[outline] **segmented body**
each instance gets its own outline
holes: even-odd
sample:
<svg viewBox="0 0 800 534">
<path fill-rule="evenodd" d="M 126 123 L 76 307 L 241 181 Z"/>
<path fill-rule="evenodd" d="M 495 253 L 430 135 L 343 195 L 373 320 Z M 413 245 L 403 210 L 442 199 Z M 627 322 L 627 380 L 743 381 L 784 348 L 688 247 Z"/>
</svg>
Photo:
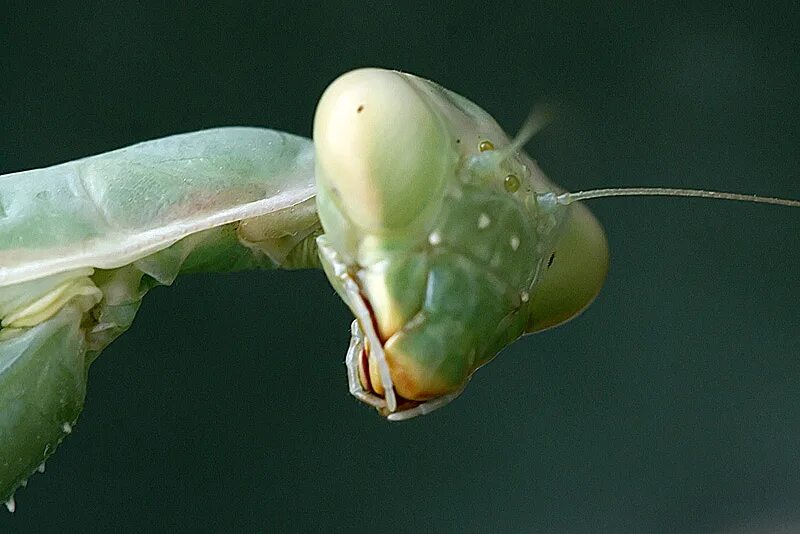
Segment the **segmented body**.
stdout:
<svg viewBox="0 0 800 534">
<path fill-rule="evenodd" d="M 427 413 L 456 398 L 475 370 L 520 335 L 558 324 L 579 313 L 595 296 L 606 274 L 607 246 L 601 227 L 584 206 L 555 203 L 557 189 L 481 107 L 431 82 L 410 75 L 376 69 L 365 69 L 341 76 L 322 96 L 315 119 L 315 143 L 287 134 L 252 128 L 225 128 L 175 136 L 48 168 L 0 177 L 0 485 L 0 498 L 7 498 L 45 460 L 74 425 L 83 403 L 88 366 L 101 350 L 130 326 L 143 295 L 153 284 L 170 284 L 179 273 L 279 267 L 323 267 L 332 284 L 356 315 L 347 363 L 351 392 L 394 420 Z M 555 251 L 567 261 L 552 261 Z"/>
<path fill-rule="evenodd" d="M 83 406 L 88 366 L 100 351 L 130 326 L 144 293 L 155 284 L 170 284 L 179 273 L 317 265 L 313 239 L 319 229 L 314 202 L 313 146 L 309 140 L 283 133 L 254 128 L 220 128 L 165 138 L 56 166 L 1 176 L 0 186 L 0 386 L 0 499 L 5 499 L 40 466 L 72 428 Z"/>
</svg>

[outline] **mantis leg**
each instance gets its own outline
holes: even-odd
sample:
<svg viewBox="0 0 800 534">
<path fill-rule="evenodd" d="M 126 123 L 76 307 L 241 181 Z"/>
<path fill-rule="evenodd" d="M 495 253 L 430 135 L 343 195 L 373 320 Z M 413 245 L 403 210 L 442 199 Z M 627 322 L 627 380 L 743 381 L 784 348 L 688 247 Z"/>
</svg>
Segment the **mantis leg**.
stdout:
<svg viewBox="0 0 800 534">
<path fill-rule="evenodd" d="M 84 314 L 78 302 L 72 301 L 47 320 L 33 327 L 4 332 L 0 340 L 0 406 L 4 407 L 0 415 L 0 499 L 8 502 L 9 510 L 13 509 L 13 491 L 27 479 L 54 451 L 63 438 L 70 433 L 83 407 L 86 390 L 88 364 L 86 360 L 87 346 L 81 324 Z"/>
<path fill-rule="evenodd" d="M 360 381 L 358 367 L 360 358 L 364 349 L 364 342 L 363 335 L 358 325 L 358 321 L 354 320 L 351 325 L 351 339 L 345 360 L 348 376 L 349 390 L 352 395 L 363 402 L 371 405 L 379 409 L 385 409 L 387 405 L 385 400 L 365 390 Z"/>
<path fill-rule="evenodd" d="M 386 418 L 391 421 L 400 421 L 409 419 L 430 413 L 448 404 L 460 395 L 466 387 L 466 382 L 462 388 L 454 392 L 420 404 L 413 408 L 402 411 L 391 413 Z"/>
<path fill-rule="evenodd" d="M 120 268 L 108 270 L 86 268 L 0 290 L 0 316 L 5 309 L 18 310 L 12 313 L 6 312 L 0 334 L 0 502 L 7 501 L 9 510 L 14 508 L 12 495 L 47 458 L 71 431 L 83 407 L 89 366 L 105 347 L 130 327 L 145 294 L 154 286 L 171 283 L 181 272 L 222 271 L 275 266 L 274 261 L 258 247 L 265 244 L 269 252 L 282 244 L 280 239 L 268 239 L 245 246 L 241 245 L 234 226 L 228 225 L 189 236 L 168 248 Z M 288 247 L 282 257 L 287 266 L 305 266 L 316 259 L 315 250 L 305 242 L 313 244 L 313 238 L 303 234 L 299 245 Z M 312 231 L 315 214 L 309 214 Z M 269 227 L 283 229 L 289 227 L 274 224 Z M 258 234 L 251 227 L 250 234 Z"/>
</svg>

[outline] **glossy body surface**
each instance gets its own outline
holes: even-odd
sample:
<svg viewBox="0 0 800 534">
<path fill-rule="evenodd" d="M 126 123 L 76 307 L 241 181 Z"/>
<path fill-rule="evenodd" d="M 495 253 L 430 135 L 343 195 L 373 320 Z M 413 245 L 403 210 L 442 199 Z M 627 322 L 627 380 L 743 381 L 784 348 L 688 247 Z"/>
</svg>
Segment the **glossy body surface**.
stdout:
<svg viewBox="0 0 800 534">
<path fill-rule="evenodd" d="M 83 407 L 89 365 L 109 343 L 130 327 L 144 295 L 153 285 L 171 284 L 179 273 L 283 267 L 309 267 L 317 265 L 312 235 L 319 229 L 313 202 L 313 151 L 309 140 L 264 129 L 226 128 L 179 135 L 52 167 L 0 176 L 0 197 L 5 205 L 0 225 L 0 498 L 7 499 L 37 469 L 44 470 L 44 463 L 73 428 Z"/>
<path fill-rule="evenodd" d="M 380 531 L 659 532 L 669 525 L 682 532 L 764 532 L 798 518 L 800 414 L 797 211 L 745 204 L 657 198 L 600 200 L 587 203 L 608 231 L 612 270 L 598 298 L 578 320 L 516 342 L 476 374 L 458 402 L 406 425 L 388 424 L 347 394 L 342 361 L 352 315 L 319 270 L 191 274 L 147 293 L 133 325 L 92 364 L 84 413 L 68 439 L 18 496 L 16 514 L 0 514 L 0 532 L 227 530 L 286 532 L 374 528 Z M 532 105 L 543 98 L 561 105 L 555 120 L 526 150 L 558 185 L 571 191 L 608 186 L 667 185 L 800 198 L 796 174 L 800 161 L 796 44 L 798 5 L 654 6 L 520 3 L 510 6 L 335 2 L 311 5 L 265 2 L 246 6 L 187 10 L 162 4 L 17 6 L 7 11 L 0 112 L 0 174 L 57 164 L 140 142 L 219 125 L 260 125 L 312 137 L 312 111 L 329 83 L 344 72 L 371 64 L 415 73 L 469 98 L 491 113 L 511 136 L 518 130 Z"/>
<path fill-rule="evenodd" d="M 316 266 L 315 236 L 325 273 L 356 316 L 347 364 L 351 392 L 394 419 L 424 414 L 450 401 L 463 390 L 473 372 L 523 333 L 561 322 L 581 311 L 598 293 L 607 269 L 607 244 L 598 223 L 584 207 L 545 202 L 539 195 L 558 192 L 531 160 L 519 153 L 492 118 L 479 107 L 427 80 L 386 70 L 364 69 L 341 76 L 323 95 L 315 118 L 316 199 L 311 144 L 303 138 L 261 129 L 227 128 L 174 136 L 53 167 L 3 176 L 0 189 L 7 206 L 2 232 L 4 261 L 1 270 L 0 398 L 4 461 L 0 479 L 0 497 L 8 498 L 72 430 L 83 405 L 88 366 L 107 345 L 130 326 L 144 293 L 155 284 L 170 284 L 179 273 L 203 271 L 222 272 L 256 268 Z M 538 308 L 542 316 L 531 314 L 541 279 L 556 279 L 569 313 Z M 578 256 L 589 292 L 571 292 L 572 282 L 553 266 L 556 253 L 565 248 L 563 256 Z M 581 238 L 561 242 L 564 229 L 574 227 Z"/>
<path fill-rule="evenodd" d="M 356 315 L 363 331 L 376 329 L 358 363 L 360 386 L 380 397 L 386 394 L 384 382 L 390 376 L 397 394 L 412 405 L 459 394 L 472 373 L 520 335 L 562 322 L 581 311 L 598 293 L 607 269 L 607 247 L 602 229 L 586 208 L 543 202 L 540 194 L 560 192 L 531 160 L 516 148 L 490 115 L 470 101 L 434 83 L 412 75 L 376 69 L 363 69 L 343 75 L 326 90 L 316 111 L 314 140 L 317 147 L 318 201 L 325 243 L 337 256 L 323 263 L 331 282 Z M 540 284 L 545 277 L 555 281 L 559 295 L 540 294 Z M 578 281 L 568 277 L 558 268 L 571 254 Z M 538 299 L 561 301 L 561 307 L 533 309 Z M 566 244 L 561 239 L 568 226 L 581 238 Z M 358 289 L 350 293 L 340 272 L 353 279 Z M 381 373 L 382 356 L 374 353 L 381 344 L 389 373 Z M 359 317 L 362 298 L 369 316 Z"/>
</svg>

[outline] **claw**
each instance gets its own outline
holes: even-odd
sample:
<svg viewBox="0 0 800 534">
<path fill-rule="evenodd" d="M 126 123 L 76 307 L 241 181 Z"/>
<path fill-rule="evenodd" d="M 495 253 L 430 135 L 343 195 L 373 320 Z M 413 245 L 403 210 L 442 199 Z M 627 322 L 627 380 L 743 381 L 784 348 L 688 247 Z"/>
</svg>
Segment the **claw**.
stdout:
<svg viewBox="0 0 800 534">
<path fill-rule="evenodd" d="M 385 399 L 365 390 L 359 377 L 358 365 L 361 354 L 364 349 L 363 336 L 358 325 L 358 321 L 354 320 L 351 325 L 351 338 L 350 345 L 348 349 L 345 362 L 347 367 L 349 390 L 352 395 L 361 401 L 378 409 L 387 409 L 387 404 Z"/>
<path fill-rule="evenodd" d="M 363 330 L 372 354 L 376 361 L 384 390 L 386 407 L 391 412 L 397 411 L 397 401 L 389 367 L 387 363 L 381 342 L 375 330 L 370 310 L 363 298 L 357 284 L 349 274 L 343 274 L 342 282 L 357 320 Z M 358 380 L 357 371 L 355 379 Z"/>
</svg>

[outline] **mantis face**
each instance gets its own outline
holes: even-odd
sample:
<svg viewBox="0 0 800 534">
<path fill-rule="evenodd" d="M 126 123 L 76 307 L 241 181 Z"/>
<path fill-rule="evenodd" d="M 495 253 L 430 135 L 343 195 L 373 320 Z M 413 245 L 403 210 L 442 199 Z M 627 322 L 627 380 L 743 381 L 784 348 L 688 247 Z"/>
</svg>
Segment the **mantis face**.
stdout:
<svg viewBox="0 0 800 534">
<path fill-rule="evenodd" d="M 607 249 L 602 229 L 582 205 L 566 206 L 547 200 L 559 191 L 504 133 L 487 113 L 467 100 L 431 82 L 406 74 L 376 69 L 363 69 L 343 75 L 326 90 L 317 108 L 314 127 L 318 211 L 326 234 L 318 239 L 323 266 L 333 286 L 355 314 L 348 364 L 351 392 L 395 420 L 421 415 L 450 401 L 461 392 L 473 372 L 523 333 L 553 326 L 579 313 L 597 293 L 606 273 Z"/>
</svg>

